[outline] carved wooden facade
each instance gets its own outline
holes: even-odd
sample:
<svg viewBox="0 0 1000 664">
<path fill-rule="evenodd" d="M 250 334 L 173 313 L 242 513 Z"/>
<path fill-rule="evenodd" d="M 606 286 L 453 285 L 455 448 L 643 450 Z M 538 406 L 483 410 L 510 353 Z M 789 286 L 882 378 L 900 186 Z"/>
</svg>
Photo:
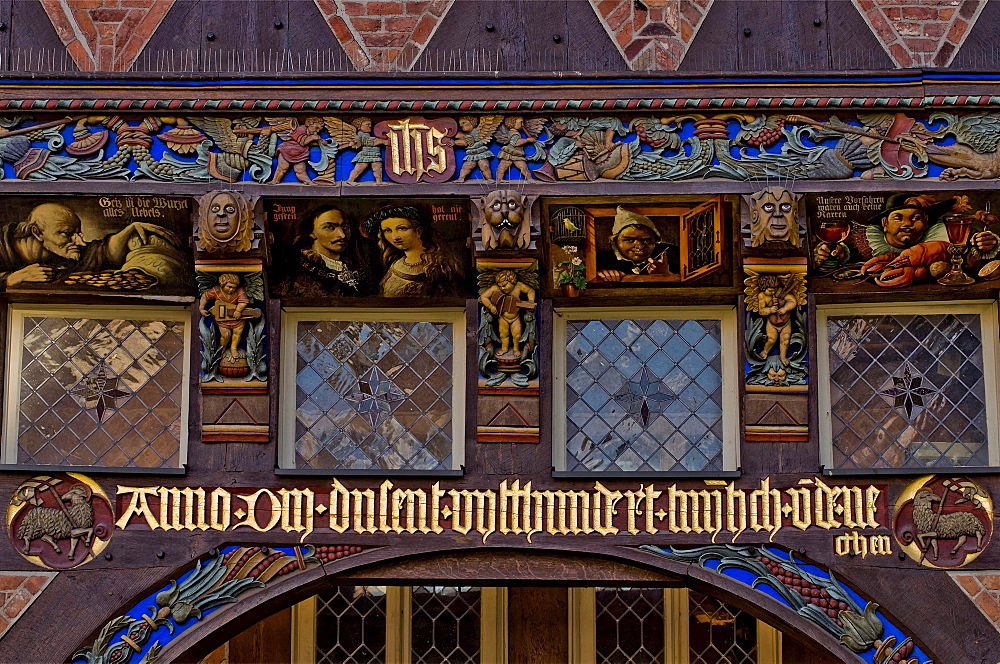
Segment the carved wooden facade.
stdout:
<svg viewBox="0 0 1000 664">
<path fill-rule="evenodd" d="M 729 605 L 728 623 L 760 619 L 755 646 L 772 661 L 961 662 L 1000 659 L 999 555 L 993 531 L 1000 478 L 997 285 L 1000 278 L 1000 102 L 991 73 L 902 69 L 877 74 L 658 74 L 706 67 L 708 37 L 741 26 L 716 59 L 755 62 L 749 41 L 777 16 L 842 41 L 830 22 L 861 25 L 867 46 L 841 54 L 883 69 L 973 62 L 997 7 L 974 1 L 918 19 L 941 33 L 933 46 L 907 34 L 904 3 L 807 3 L 766 3 L 758 17 L 736 2 L 566 2 L 555 28 L 529 42 L 592 44 L 590 75 L 433 75 L 435 44 L 453 45 L 473 23 L 481 41 L 513 27 L 490 15 L 499 2 L 398 2 L 398 14 L 371 16 L 369 4 L 316 1 L 255 14 L 247 29 L 263 43 L 305 33 L 347 58 L 296 77 L 147 77 L 141 73 L 170 44 L 163 26 L 197 25 L 175 35 L 179 50 L 193 40 L 231 43 L 210 3 L 171 2 L 101 14 L 50 3 L 0 3 L 0 17 L 35 15 L 41 35 L 96 78 L 0 81 L 0 275 L 4 339 L 2 452 L 9 546 L 0 547 L 0 661 L 162 662 L 198 660 L 245 628 L 296 605 L 321 592 L 393 581 L 380 602 L 397 608 L 433 585 L 481 583 L 486 614 L 511 638 L 483 637 L 482 661 L 523 661 L 529 654 L 583 662 L 596 646 L 559 628 L 562 651 L 532 633 L 527 585 L 578 621 L 618 588 L 651 588 L 667 614 L 695 595 Z M 853 69 L 828 51 L 807 70 Z M 388 660 L 406 660 L 394 636 L 385 645 Z M 136 35 L 89 30 L 119 21 Z M 511 15 L 523 19 L 538 7 L 516 2 Z"/>
</svg>

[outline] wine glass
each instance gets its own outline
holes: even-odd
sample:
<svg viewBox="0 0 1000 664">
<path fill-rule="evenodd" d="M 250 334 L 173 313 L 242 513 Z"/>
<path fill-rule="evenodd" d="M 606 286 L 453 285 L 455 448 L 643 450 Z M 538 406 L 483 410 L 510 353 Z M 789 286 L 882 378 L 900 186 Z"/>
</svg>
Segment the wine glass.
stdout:
<svg viewBox="0 0 1000 664">
<path fill-rule="evenodd" d="M 972 218 L 965 216 L 954 215 L 944 221 L 950 243 L 948 250 L 951 264 L 950 271 L 938 280 L 939 284 L 950 286 L 962 286 L 972 284 L 975 280 L 964 273 L 963 268 L 964 257 L 968 250 L 967 244 L 972 228 Z"/>
<path fill-rule="evenodd" d="M 815 231 L 816 236 L 825 243 L 830 252 L 830 257 L 824 261 L 820 268 L 823 269 L 835 269 L 840 266 L 833 254 L 839 244 L 845 241 L 849 235 L 851 229 L 850 222 L 846 220 L 827 220 L 821 222 L 816 226 Z"/>
</svg>

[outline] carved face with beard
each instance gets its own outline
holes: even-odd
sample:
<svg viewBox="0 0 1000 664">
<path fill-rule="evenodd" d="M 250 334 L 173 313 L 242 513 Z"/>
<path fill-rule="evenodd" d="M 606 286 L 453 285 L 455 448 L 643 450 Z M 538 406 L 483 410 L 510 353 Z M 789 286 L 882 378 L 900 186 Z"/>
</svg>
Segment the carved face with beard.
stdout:
<svg viewBox="0 0 1000 664">
<path fill-rule="evenodd" d="M 757 247 L 769 242 L 784 242 L 799 248 L 799 223 L 796 217 L 797 207 L 795 197 L 789 190 L 778 187 L 768 187 L 748 197 L 751 219 L 751 246 Z"/>
<path fill-rule="evenodd" d="M 487 249 L 526 249 L 530 244 L 530 226 L 524 199 L 518 192 L 511 190 L 494 190 L 485 197 L 483 207 L 484 219 L 483 230 L 483 246 Z"/>
</svg>

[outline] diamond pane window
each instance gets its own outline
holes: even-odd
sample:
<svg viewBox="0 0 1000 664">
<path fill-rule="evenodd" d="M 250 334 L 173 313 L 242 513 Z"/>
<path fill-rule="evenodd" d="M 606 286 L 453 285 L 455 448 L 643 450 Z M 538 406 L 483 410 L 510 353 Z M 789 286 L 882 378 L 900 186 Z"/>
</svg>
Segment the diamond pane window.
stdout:
<svg viewBox="0 0 1000 664">
<path fill-rule="evenodd" d="M 735 468 L 734 352 L 732 335 L 735 325 L 732 310 L 705 308 L 696 310 L 646 310 L 652 317 L 627 320 L 614 311 L 577 310 L 563 313 L 556 318 L 556 349 L 566 349 L 555 356 L 555 458 L 563 463 L 559 471 L 715 471 Z"/>
<path fill-rule="evenodd" d="M 8 350 L 7 401 L 4 455 L 5 463 L 74 466 L 177 468 L 183 463 L 188 422 L 187 409 L 189 314 L 183 309 L 117 308 L 118 319 L 82 317 L 93 308 L 69 307 L 55 311 L 32 307 L 12 307 Z"/>
<path fill-rule="evenodd" d="M 596 661 L 600 664 L 655 664 L 665 660 L 665 637 L 664 592 L 662 588 L 600 588 L 595 588 L 596 642 Z"/>
<path fill-rule="evenodd" d="M 373 470 L 451 470 L 462 465 L 460 441 L 464 441 L 464 312 L 423 311 L 406 320 L 401 314 L 365 313 L 365 321 L 338 319 L 328 312 L 297 311 L 287 315 L 282 354 L 285 363 L 282 409 L 283 452 L 282 466 L 292 468 Z"/>
<path fill-rule="evenodd" d="M 316 609 L 316 664 L 366 664 L 385 661 L 386 637 L 386 588 L 382 586 L 342 586 L 318 595 Z"/>
<path fill-rule="evenodd" d="M 828 414 L 821 425 L 828 468 L 848 470 L 874 468 L 912 469 L 994 465 L 989 444 L 990 432 L 995 431 L 995 396 L 994 344 L 997 337 L 995 305 L 946 304 L 922 304 L 918 309 L 907 305 L 883 305 L 870 313 L 858 313 L 857 308 L 824 307 L 819 313 L 819 329 L 827 329 L 820 343 L 820 371 L 830 379 L 820 389 L 822 411 Z"/>
<path fill-rule="evenodd" d="M 481 589 L 477 587 L 452 587 L 418 586 L 412 588 L 411 614 L 412 618 L 411 639 L 412 664 L 445 664 L 451 662 L 474 663 L 480 660 L 481 615 L 480 602 Z"/>
</svg>

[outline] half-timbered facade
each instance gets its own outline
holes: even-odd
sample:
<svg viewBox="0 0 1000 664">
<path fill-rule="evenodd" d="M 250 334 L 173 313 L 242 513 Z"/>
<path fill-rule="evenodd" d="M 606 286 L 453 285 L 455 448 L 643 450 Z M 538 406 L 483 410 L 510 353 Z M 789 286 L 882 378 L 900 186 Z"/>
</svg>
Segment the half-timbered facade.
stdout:
<svg viewBox="0 0 1000 664">
<path fill-rule="evenodd" d="M 1000 554 L 993 536 L 1000 461 L 998 390 L 1000 215 L 999 5 L 981 0 L 857 0 L 273 1 L 261 2 L 0 0 L 0 334 L 4 339 L 0 462 L 10 544 L 0 548 L 0 662 L 541 662 L 968 663 L 1000 660 Z"/>
</svg>

